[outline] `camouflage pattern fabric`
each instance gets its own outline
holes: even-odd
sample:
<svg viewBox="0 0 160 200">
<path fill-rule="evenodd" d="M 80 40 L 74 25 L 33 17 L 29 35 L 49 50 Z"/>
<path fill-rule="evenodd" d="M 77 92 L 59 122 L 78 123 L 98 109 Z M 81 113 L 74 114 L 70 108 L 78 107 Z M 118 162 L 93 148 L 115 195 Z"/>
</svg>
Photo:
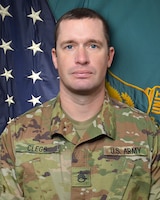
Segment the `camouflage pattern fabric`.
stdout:
<svg viewBox="0 0 160 200">
<path fill-rule="evenodd" d="M 160 199 L 160 147 L 159 132 L 155 126 L 147 115 L 137 110 L 115 100 L 111 99 L 106 95 L 101 111 L 91 125 L 81 137 L 77 133 L 73 126 L 61 109 L 59 96 L 51 100 L 40 106 L 33 109 L 11 122 L 5 129 L 1 136 L 1 191 L 0 200 L 7 200 L 68 200 L 147 200 Z"/>
</svg>

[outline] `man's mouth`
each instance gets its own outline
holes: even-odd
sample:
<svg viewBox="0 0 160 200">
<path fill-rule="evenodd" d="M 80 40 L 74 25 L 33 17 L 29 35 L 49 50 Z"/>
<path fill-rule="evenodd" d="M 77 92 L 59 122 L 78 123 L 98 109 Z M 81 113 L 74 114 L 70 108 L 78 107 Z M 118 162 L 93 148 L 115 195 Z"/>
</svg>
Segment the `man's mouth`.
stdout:
<svg viewBox="0 0 160 200">
<path fill-rule="evenodd" d="M 90 71 L 85 71 L 87 70 L 83 71 L 80 70 L 76 71 L 75 71 L 72 73 L 75 77 L 80 78 L 86 78 L 90 77 L 93 73 Z"/>
</svg>

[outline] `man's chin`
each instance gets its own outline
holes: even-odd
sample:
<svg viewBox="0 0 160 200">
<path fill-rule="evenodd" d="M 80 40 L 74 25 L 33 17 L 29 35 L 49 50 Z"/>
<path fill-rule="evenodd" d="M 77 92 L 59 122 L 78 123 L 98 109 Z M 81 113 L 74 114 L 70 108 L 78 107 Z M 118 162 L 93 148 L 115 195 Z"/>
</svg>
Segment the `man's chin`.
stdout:
<svg viewBox="0 0 160 200">
<path fill-rule="evenodd" d="M 72 88 L 71 92 L 75 94 L 80 95 L 87 96 L 93 94 L 95 92 L 95 88 L 93 89 L 88 89 L 90 88 L 86 89 L 87 88 L 83 89 L 77 89 L 73 88 L 75 89 Z"/>
</svg>

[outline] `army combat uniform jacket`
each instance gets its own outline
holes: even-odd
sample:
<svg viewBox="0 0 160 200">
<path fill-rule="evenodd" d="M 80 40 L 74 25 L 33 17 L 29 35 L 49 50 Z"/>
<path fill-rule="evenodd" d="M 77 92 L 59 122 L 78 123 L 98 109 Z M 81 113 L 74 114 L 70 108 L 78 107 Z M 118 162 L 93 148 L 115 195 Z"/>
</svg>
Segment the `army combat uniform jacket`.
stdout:
<svg viewBox="0 0 160 200">
<path fill-rule="evenodd" d="M 160 163 L 159 140 L 158 132 L 148 116 L 123 104 L 111 99 L 106 95 L 101 111 L 86 131 L 80 137 L 69 120 L 61 109 L 59 97 L 51 100 L 38 107 L 33 109 L 16 119 L 7 126 L 2 134 L 1 141 L 1 163 L 0 200 L 16 200 L 20 199 L 31 200 L 147 200 L 160 199 Z"/>
</svg>

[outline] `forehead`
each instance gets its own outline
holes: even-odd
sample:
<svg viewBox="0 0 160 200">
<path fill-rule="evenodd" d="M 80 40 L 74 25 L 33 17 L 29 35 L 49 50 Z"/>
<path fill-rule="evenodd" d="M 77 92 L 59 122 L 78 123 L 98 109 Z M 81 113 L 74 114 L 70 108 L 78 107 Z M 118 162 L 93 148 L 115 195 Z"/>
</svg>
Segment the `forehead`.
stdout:
<svg viewBox="0 0 160 200">
<path fill-rule="evenodd" d="M 89 18 L 84 18 L 82 19 L 70 19 L 72 20 L 67 19 L 63 20 L 60 24 L 59 26 L 58 37 L 72 37 L 70 36 L 79 37 L 88 37 L 86 36 L 94 37 L 98 37 L 103 38 L 104 36 L 104 31 L 103 24 L 101 20 L 96 18 L 95 19 Z"/>
</svg>

